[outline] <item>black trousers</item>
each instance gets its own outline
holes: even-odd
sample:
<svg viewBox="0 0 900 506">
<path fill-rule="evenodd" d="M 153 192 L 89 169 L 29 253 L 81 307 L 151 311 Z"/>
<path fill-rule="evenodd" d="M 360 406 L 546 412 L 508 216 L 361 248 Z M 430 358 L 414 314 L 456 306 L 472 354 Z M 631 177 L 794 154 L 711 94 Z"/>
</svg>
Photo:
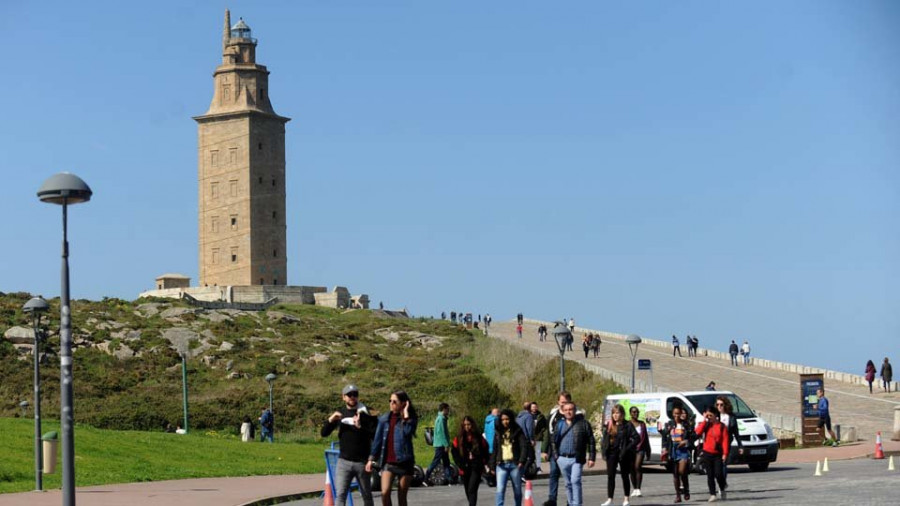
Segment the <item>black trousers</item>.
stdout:
<svg viewBox="0 0 900 506">
<path fill-rule="evenodd" d="M 622 481 L 625 498 L 630 495 L 630 477 L 633 471 L 634 462 L 633 464 L 634 455 L 630 453 L 620 457 L 618 450 L 607 452 L 607 498 L 613 498 L 615 489 L 616 469 L 618 466 Z"/>
<path fill-rule="evenodd" d="M 703 452 L 701 458 L 706 465 L 707 473 L 707 482 L 710 495 L 716 495 L 716 483 L 718 483 L 719 489 L 724 491 L 727 487 L 723 466 L 722 455 L 715 455 Z"/>
<path fill-rule="evenodd" d="M 478 491 L 482 477 L 482 469 L 478 468 L 478 466 L 474 466 L 465 470 L 465 474 L 461 477 L 465 490 L 469 506 L 476 506 L 477 502 Z"/>
</svg>

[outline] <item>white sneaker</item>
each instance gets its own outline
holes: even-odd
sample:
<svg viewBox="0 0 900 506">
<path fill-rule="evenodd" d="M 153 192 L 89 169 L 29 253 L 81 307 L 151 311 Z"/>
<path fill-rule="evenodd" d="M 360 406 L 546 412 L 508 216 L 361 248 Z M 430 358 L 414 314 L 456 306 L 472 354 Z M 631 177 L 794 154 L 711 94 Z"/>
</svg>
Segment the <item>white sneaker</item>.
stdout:
<svg viewBox="0 0 900 506">
<path fill-rule="evenodd" d="M 630 504 L 628 498 L 626 497 L 623 502 L 622 506 L 630 506 Z"/>
<path fill-rule="evenodd" d="M 631 494 L 631 497 L 641 497 L 642 495 L 640 489 L 634 489 Z"/>
<path fill-rule="evenodd" d="M 708 500 L 708 502 L 716 502 L 719 500 L 716 495 L 711 495 Z"/>
<path fill-rule="evenodd" d="M 601 506 L 608 506 L 612 505 L 612 501 L 613 502 L 612 498 L 608 498 Z"/>
</svg>

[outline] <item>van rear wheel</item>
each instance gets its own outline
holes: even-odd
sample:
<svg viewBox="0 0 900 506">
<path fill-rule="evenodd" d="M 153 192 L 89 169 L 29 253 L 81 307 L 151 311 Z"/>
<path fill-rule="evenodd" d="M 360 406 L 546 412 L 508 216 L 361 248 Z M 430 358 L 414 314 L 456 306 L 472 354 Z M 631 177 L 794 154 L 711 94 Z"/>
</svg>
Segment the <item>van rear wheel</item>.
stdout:
<svg viewBox="0 0 900 506">
<path fill-rule="evenodd" d="M 769 466 L 769 462 L 760 462 L 758 463 L 752 463 L 748 464 L 750 470 L 754 472 L 763 472 L 768 470 Z"/>
</svg>

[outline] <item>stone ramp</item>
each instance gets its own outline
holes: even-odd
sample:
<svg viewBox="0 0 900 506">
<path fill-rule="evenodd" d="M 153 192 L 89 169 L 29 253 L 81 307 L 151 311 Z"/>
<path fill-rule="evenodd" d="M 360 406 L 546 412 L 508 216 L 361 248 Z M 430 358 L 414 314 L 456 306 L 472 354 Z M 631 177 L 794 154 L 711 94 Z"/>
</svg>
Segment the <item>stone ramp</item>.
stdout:
<svg viewBox="0 0 900 506">
<path fill-rule="evenodd" d="M 775 428 L 800 433 L 800 386 L 798 374 L 754 365 L 734 367 L 730 365 L 730 360 L 711 356 L 703 356 L 703 347 L 696 358 L 687 356 L 687 348 L 682 342 L 683 357 L 673 357 L 671 348 L 640 345 L 637 358 L 648 358 L 653 360 L 653 386 L 647 371 L 637 371 L 636 391 L 674 391 L 703 390 L 709 381 L 715 381 L 719 390 L 734 391 Z M 900 394 L 877 392 L 870 395 L 867 386 L 834 381 L 825 378 L 826 394 L 831 401 L 832 421 L 845 427 L 856 426 L 859 439 L 874 441 L 876 432 L 881 431 L 884 440 L 889 440 L 893 430 L 894 408 L 900 405 Z M 580 345 L 582 334 L 590 330 L 576 327 L 574 351 L 566 353 L 566 359 L 577 361 L 593 372 L 630 387 L 632 360 L 628 347 L 621 336 L 603 332 L 599 358 L 585 358 Z M 532 350 L 544 355 L 558 357 L 558 350 L 552 336 L 552 323 L 546 324 L 551 332 L 546 342 L 539 342 L 537 333 L 538 321 L 525 320 L 522 339 L 516 338 L 515 321 L 492 323 L 489 335 Z"/>
</svg>

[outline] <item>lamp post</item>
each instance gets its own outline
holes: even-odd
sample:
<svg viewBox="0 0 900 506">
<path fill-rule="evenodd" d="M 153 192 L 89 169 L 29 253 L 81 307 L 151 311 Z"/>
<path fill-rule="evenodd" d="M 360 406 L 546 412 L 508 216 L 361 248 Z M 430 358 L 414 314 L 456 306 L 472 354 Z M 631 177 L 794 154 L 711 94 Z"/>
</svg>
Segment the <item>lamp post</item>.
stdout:
<svg viewBox="0 0 900 506">
<path fill-rule="evenodd" d="M 273 418 L 271 433 L 272 438 L 274 438 L 274 421 L 273 398 L 273 382 L 277 379 L 277 375 L 273 373 L 268 373 L 265 377 L 269 387 L 269 410 L 272 414 L 272 420 Z"/>
<path fill-rule="evenodd" d="M 552 332 L 557 345 L 558 346 L 560 362 L 560 392 L 565 391 L 565 377 L 564 356 L 566 349 L 568 340 L 571 336 L 571 332 L 566 326 L 564 322 L 557 322 Z"/>
<path fill-rule="evenodd" d="M 33 349 L 34 361 L 34 378 L 33 382 L 34 392 L 34 421 L 35 441 L 34 445 L 35 465 L 35 491 L 42 491 L 42 476 L 43 458 L 41 438 L 41 400 L 39 367 L 40 355 L 41 334 L 40 324 L 42 313 L 49 311 L 49 304 L 40 296 L 29 300 L 23 307 L 23 312 L 30 314 L 32 322 L 34 335 L 34 345 Z"/>
<path fill-rule="evenodd" d="M 187 376 L 186 361 L 187 353 L 183 352 L 181 354 L 183 389 L 183 429 L 186 434 L 189 430 L 188 422 L 189 423 L 188 397 Z"/>
<path fill-rule="evenodd" d="M 635 372 L 636 356 L 638 347 L 642 340 L 640 336 L 633 334 L 627 336 L 625 341 L 628 345 L 632 356 L 632 366 L 631 389 L 631 393 L 634 393 L 635 389 Z"/>
<path fill-rule="evenodd" d="M 20 408 L 22 409 L 23 417 L 27 415 L 27 411 L 29 404 L 28 400 L 24 400 L 19 403 Z"/>
<path fill-rule="evenodd" d="M 62 461 L 62 482 L 63 506 L 75 506 L 74 423 L 73 383 L 72 370 L 73 363 L 72 350 L 71 317 L 69 291 L 69 276 L 67 230 L 67 209 L 70 204 L 75 204 L 89 201 L 93 193 L 88 185 L 76 175 L 64 172 L 53 175 L 43 182 L 36 195 L 42 202 L 62 205 L 63 231 L 60 308 L 60 357 L 61 379 L 60 397 L 61 401 Z"/>
</svg>

